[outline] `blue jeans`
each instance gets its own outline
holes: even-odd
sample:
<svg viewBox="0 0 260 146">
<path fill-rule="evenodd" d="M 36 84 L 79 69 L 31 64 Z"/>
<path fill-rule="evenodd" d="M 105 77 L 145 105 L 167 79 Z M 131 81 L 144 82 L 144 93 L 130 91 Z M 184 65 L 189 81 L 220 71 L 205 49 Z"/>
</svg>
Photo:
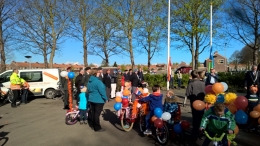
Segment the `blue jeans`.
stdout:
<svg viewBox="0 0 260 146">
<path fill-rule="evenodd" d="M 181 85 L 182 79 L 178 79 L 178 86 L 180 89 Z"/>
<path fill-rule="evenodd" d="M 151 129 L 151 125 L 150 120 L 153 115 L 154 115 L 154 111 L 152 110 L 146 115 L 145 119 L 146 123 L 146 127 L 147 129 Z"/>
<path fill-rule="evenodd" d="M 27 103 L 28 91 L 28 89 L 22 89 L 22 103 Z"/>
<path fill-rule="evenodd" d="M 221 141 L 223 146 L 228 146 L 228 144 L 227 135 L 225 135 L 222 140 L 223 141 Z M 208 146 L 210 144 L 211 140 L 206 137 L 202 145 L 203 146 Z M 207 131 L 210 137 L 213 137 L 217 134 L 208 130 Z"/>
<path fill-rule="evenodd" d="M 88 119 L 86 114 L 87 112 L 87 110 L 81 110 L 80 108 L 80 121 L 84 121 Z"/>
</svg>

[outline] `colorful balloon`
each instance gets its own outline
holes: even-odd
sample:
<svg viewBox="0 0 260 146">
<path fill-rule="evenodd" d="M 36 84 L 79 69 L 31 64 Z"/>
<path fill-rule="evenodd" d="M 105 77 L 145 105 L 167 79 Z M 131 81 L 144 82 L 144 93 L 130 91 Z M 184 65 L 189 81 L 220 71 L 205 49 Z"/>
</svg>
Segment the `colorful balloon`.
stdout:
<svg viewBox="0 0 260 146">
<path fill-rule="evenodd" d="M 205 87 L 205 90 L 206 94 L 215 94 L 215 93 L 212 89 L 212 85 L 209 85 Z"/>
<path fill-rule="evenodd" d="M 190 123 L 188 121 L 184 120 L 182 122 L 181 120 L 181 125 L 182 129 L 186 130 L 190 128 Z"/>
<path fill-rule="evenodd" d="M 116 95 L 115 101 L 118 102 L 122 102 L 122 98 L 117 96 Z"/>
<path fill-rule="evenodd" d="M 256 111 L 260 112 L 260 104 L 259 104 L 252 109 L 255 111 Z"/>
<path fill-rule="evenodd" d="M 121 103 L 115 103 L 114 105 L 114 109 L 117 111 L 121 109 L 122 105 Z"/>
<path fill-rule="evenodd" d="M 256 119 L 260 117 L 260 113 L 257 111 L 251 111 L 250 114 L 251 117 Z"/>
<path fill-rule="evenodd" d="M 232 114 L 235 114 L 237 110 L 237 108 L 236 107 L 233 103 L 229 105 L 228 108 Z"/>
<path fill-rule="evenodd" d="M 200 111 L 201 110 L 205 109 L 206 106 L 204 102 L 200 100 L 195 100 L 192 104 L 194 108 L 195 109 Z"/>
<path fill-rule="evenodd" d="M 164 121 L 167 121 L 171 119 L 171 114 L 168 112 L 164 112 L 161 117 L 162 117 L 163 122 Z"/>
<path fill-rule="evenodd" d="M 215 83 L 214 85 L 213 83 L 212 90 L 216 93 L 214 94 L 219 94 L 223 92 L 224 92 L 224 86 L 220 83 Z"/>
<path fill-rule="evenodd" d="M 163 113 L 161 108 L 157 108 L 154 110 L 154 114 L 157 118 L 161 118 L 161 117 Z"/>
<path fill-rule="evenodd" d="M 75 76 L 74 72 L 69 72 L 68 74 L 68 78 L 73 79 Z"/>
<path fill-rule="evenodd" d="M 227 92 L 228 86 L 225 82 L 219 82 L 223 85 L 224 89 L 224 93 L 226 90 Z"/>
<path fill-rule="evenodd" d="M 235 115 L 235 121 L 239 124 L 246 124 L 248 119 L 248 118 L 247 114 L 243 111 L 242 110 L 238 110 Z"/>
<path fill-rule="evenodd" d="M 224 95 L 222 94 L 218 94 L 217 99 L 218 100 L 216 102 L 220 103 L 224 103 L 225 99 L 224 100 Z"/>
<path fill-rule="evenodd" d="M 158 128 L 162 128 L 163 126 L 163 121 L 159 118 L 158 118 L 154 120 L 154 126 Z"/>
<path fill-rule="evenodd" d="M 130 91 L 127 89 L 126 88 L 123 92 L 123 96 L 129 96 L 130 95 Z"/>
<path fill-rule="evenodd" d="M 180 123 L 176 124 L 173 126 L 173 130 L 176 134 L 180 134 L 182 132 L 182 128 L 180 124 L 178 124 Z"/>
<path fill-rule="evenodd" d="M 124 98 L 123 97 L 122 102 L 123 105 L 128 104 L 128 99 L 126 98 Z"/>
<path fill-rule="evenodd" d="M 237 125 L 236 126 L 234 130 L 234 134 L 238 134 L 239 133 L 239 129 Z"/>
<path fill-rule="evenodd" d="M 242 96 L 238 96 L 240 97 L 237 97 L 234 103 L 235 104 L 237 109 L 241 109 L 242 110 L 246 109 L 248 105 L 248 101 L 246 97 Z"/>
<path fill-rule="evenodd" d="M 153 116 L 151 119 L 152 123 L 153 122 L 158 118 L 155 116 Z"/>
<path fill-rule="evenodd" d="M 69 74 L 68 73 L 67 71 L 63 71 L 60 73 L 61 77 L 65 77 Z"/>
</svg>

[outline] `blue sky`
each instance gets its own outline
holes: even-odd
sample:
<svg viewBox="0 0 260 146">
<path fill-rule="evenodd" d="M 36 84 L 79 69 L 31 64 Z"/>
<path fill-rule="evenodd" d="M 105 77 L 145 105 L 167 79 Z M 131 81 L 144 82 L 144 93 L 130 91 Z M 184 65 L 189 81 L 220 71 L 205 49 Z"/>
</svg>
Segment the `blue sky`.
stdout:
<svg viewBox="0 0 260 146">
<path fill-rule="evenodd" d="M 79 62 L 77 63 L 83 64 L 82 44 L 82 42 L 71 39 L 72 40 L 68 40 L 61 46 L 63 50 L 64 51 L 56 55 L 54 59 L 54 63 L 74 63 Z M 171 47 L 170 54 L 171 54 L 172 62 L 176 62 L 180 63 L 182 61 L 189 63 L 191 62 L 191 56 L 190 52 L 183 50 L 178 50 L 174 49 L 174 47 Z M 230 41 L 226 48 L 226 54 L 227 58 L 229 58 L 235 50 L 241 50 L 244 46 L 243 44 L 237 41 L 233 40 L 234 41 Z M 161 63 L 167 63 L 167 41 L 161 43 L 165 45 L 165 49 L 161 51 L 160 55 L 155 55 L 152 60 L 151 62 L 152 64 Z M 120 55 L 118 56 L 111 56 L 110 60 L 110 64 L 113 64 L 116 60 L 117 64 L 130 64 L 130 58 L 127 56 Z M 136 52 L 134 53 L 135 59 L 135 64 L 147 64 L 147 55 L 145 54 L 141 54 Z M 102 60 L 99 56 L 93 56 L 89 55 L 88 58 L 88 63 L 90 63 L 101 64 Z M 200 62 L 204 62 L 205 59 L 209 57 L 209 48 L 206 50 L 200 55 L 199 60 Z M 26 55 L 31 55 L 32 57 L 31 61 L 34 62 L 43 62 L 43 57 L 38 55 L 28 54 Z M 27 61 L 27 60 L 24 56 L 24 54 L 20 54 L 21 53 L 15 53 L 15 57 L 17 62 Z M 218 48 L 218 50 L 217 50 L 221 55 L 225 56 L 225 52 L 223 47 L 223 49 Z M 171 45 L 174 46 L 175 42 L 171 41 Z M 213 45 L 213 51 L 216 51 L 214 47 Z M 214 39 L 213 37 L 213 41 L 214 43 Z"/>
</svg>

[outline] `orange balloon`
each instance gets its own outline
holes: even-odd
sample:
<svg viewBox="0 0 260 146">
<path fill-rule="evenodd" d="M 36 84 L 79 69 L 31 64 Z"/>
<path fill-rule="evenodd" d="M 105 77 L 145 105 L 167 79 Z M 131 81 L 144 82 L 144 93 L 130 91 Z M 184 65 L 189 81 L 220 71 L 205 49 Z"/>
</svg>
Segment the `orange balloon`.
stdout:
<svg viewBox="0 0 260 146">
<path fill-rule="evenodd" d="M 122 102 L 122 98 L 118 96 L 115 98 L 116 103 L 117 102 Z"/>
<path fill-rule="evenodd" d="M 260 113 L 257 111 L 251 111 L 250 114 L 251 117 L 257 119 L 255 118 L 259 118 L 260 117 Z"/>
<path fill-rule="evenodd" d="M 193 105 L 193 107 L 197 110 L 201 110 L 205 109 L 206 106 L 204 102 L 200 100 L 195 100 L 192 105 Z"/>
<path fill-rule="evenodd" d="M 237 110 L 236 106 L 234 104 L 230 104 L 228 107 L 228 108 L 232 114 L 235 114 Z"/>
<path fill-rule="evenodd" d="M 153 116 L 151 119 L 152 123 L 153 122 L 158 118 L 155 116 Z"/>
<path fill-rule="evenodd" d="M 219 94 L 223 92 L 224 92 L 224 86 L 220 83 L 215 83 L 214 85 L 213 83 L 212 90 L 216 93 L 214 94 Z"/>
<path fill-rule="evenodd" d="M 125 96 L 129 96 L 130 95 L 130 91 L 127 89 L 126 88 L 123 92 L 124 97 Z"/>
<path fill-rule="evenodd" d="M 239 133 L 239 129 L 237 125 L 236 126 L 234 130 L 234 134 L 238 134 Z"/>
<path fill-rule="evenodd" d="M 252 109 L 255 111 L 256 111 L 260 112 L 260 104 L 257 105 L 257 106 Z"/>
<path fill-rule="evenodd" d="M 258 120 L 258 124 L 260 124 L 260 117 Z"/>
</svg>

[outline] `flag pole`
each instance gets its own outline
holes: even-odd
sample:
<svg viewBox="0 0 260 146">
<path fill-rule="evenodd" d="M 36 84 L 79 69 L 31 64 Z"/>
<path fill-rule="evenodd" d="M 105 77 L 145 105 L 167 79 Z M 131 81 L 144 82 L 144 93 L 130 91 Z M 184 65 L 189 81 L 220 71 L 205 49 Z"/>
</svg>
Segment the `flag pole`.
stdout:
<svg viewBox="0 0 260 146">
<path fill-rule="evenodd" d="M 212 45 L 212 3 L 211 1 L 210 8 L 210 45 L 211 53 L 214 53 L 211 51 L 213 51 L 212 48 L 213 50 Z M 214 68 L 214 56 L 212 56 L 212 59 L 211 68 Z M 213 54 L 211 54 L 211 55 L 212 55 Z"/>
<path fill-rule="evenodd" d="M 167 90 L 169 90 L 169 81 L 168 76 L 170 76 L 171 69 L 169 67 L 170 63 L 169 65 L 170 60 L 171 62 L 170 57 L 170 6 L 171 0 L 168 0 L 168 41 L 167 56 Z"/>
</svg>

